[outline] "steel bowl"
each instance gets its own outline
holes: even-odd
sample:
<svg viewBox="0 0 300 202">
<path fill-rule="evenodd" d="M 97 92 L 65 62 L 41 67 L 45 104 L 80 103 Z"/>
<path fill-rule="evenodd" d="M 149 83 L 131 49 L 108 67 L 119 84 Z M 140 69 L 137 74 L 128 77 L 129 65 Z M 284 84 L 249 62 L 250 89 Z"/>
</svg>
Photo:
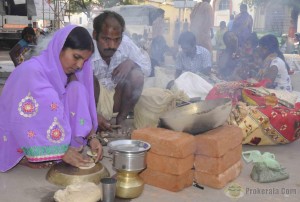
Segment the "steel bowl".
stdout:
<svg viewBox="0 0 300 202">
<path fill-rule="evenodd" d="M 109 152 L 113 153 L 113 167 L 118 170 L 121 171 L 133 171 L 138 172 L 144 169 L 146 166 L 145 158 L 147 150 L 151 147 L 149 143 L 143 141 L 137 140 L 118 140 L 108 143 L 109 151 Z"/>
<path fill-rule="evenodd" d="M 189 104 L 185 106 L 178 107 L 163 114 L 160 118 L 160 127 L 182 132 L 186 132 L 190 134 L 196 135 L 207 131 L 223 125 L 228 118 L 232 108 L 232 101 L 228 98 L 221 98 L 223 99 L 208 100 L 202 101 L 195 103 Z"/>
</svg>

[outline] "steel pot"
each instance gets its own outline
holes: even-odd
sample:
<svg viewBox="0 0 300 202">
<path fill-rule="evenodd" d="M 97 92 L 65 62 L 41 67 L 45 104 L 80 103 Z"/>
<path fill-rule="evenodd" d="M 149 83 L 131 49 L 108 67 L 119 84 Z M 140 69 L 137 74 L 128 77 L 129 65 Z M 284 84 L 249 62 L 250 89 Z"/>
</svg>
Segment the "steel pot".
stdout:
<svg viewBox="0 0 300 202">
<path fill-rule="evenodd" d="M 113 153 L 113 167 L 118 170 L 131 171 L 139 171 L 143 170 L 146 166 L 145 158 L 147 150 L 151 147 L 149 143 L 143 141 L 137 140 L 115 140 L 117 141 L 113 141 L 108 144 L 109 149 L 110 150 L 108 151 Z"/>
<path fill-rule="evenodd" d="M 139 171 L 143 170 L 146 166 L 145 157 L 146 153 L 145 151 L 140 153 L 126 153 L 122 152 L 114 151 L 113 156 L 113 167 L 118 170 L 131 171 Z"/>
</svg>

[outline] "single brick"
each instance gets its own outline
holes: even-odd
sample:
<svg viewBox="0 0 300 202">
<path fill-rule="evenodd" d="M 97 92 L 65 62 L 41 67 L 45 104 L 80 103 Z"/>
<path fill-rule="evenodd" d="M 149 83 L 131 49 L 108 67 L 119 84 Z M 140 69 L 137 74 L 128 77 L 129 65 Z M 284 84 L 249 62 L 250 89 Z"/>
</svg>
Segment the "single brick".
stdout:
<svg viewBox="0 0 300 202">
<path fill-rule="evenodd" d="M 150 185 L 164 189 L 175 192 L 177 192 L 183 189 L 192 185 L 194 172 L 193 170 L 189 170 L 184 173 L 180 175 L 174 175 L 163 173 L 164 172 L 155 171 L 151 169 L 147 168 L 141 174 L 140 172 L 140 176 L 144 181 L 145 183 Z"/>
<path fill-rule="evenodd" d="M 195 180 L 198 184 L 203 185 L 205 185 L 214 188 L 220 189 L 224 187 L 230 182 L 237 178 L 239 175 L 242 169 L 242 162 L 241 160 L 239 161 L 228 169 L 222 173 L 217 175 L 213 175 L 199 171 L 195 171 Z"/>
<path fill-rule="evenodd" d="M 230 125 L 225 125 L 195 136 L 196 146 L 196 154 L 207 155 L 205 156 L 214 157 L 219 157 L 223 156 L 226 152 L 234 148 L 242 143 L 242 140 L 243 136 L 242 131 L 239 127 Z"/>
<path fill-rule="evenodd" d="M 194 165 L 196 171 L 199 171 L 214 175 L 216 175 L 222 173 L 236 163 L 241 159 L 242 147 L 242 145 L 238 145 L 238 146 L 224 154 L 224 155 L 218 158 L 205 156 L 206 155 L 195 155 L 195 161 Z"/>
<path fill-rule="evenodd" d="M 180 158 L 184 158 L 192 154 L 194 154 L 195 150 L 195 140 L 194 136 L 186 133 L 173 131 L 171 130 L 160 128 L 141 128 L 143 129 L 134 130 L 132 134 L 131 138 L 134 139 L 145 141 L 151 144 L 151 148 L 150 151 L 156 154 L 173 157 Z"/>
<path fill-rule="evenodd" d="M 184 158 L 177 158 L 166 156 L 159 155 L 151 152 L 147 152 L 146 160 L 147 168 L 169 174 L 180 175 L 192 169 L 194 164 L 194 154 L 192 154 Z"/>
</svg>

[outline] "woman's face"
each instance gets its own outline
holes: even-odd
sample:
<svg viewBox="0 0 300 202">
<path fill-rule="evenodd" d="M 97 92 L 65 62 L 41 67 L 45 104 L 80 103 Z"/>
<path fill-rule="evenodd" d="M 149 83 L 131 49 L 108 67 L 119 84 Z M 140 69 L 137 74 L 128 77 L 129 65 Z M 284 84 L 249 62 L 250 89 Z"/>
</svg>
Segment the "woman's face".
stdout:
<svg viewBox="0 0 300 202">
<path fill-rule="evenodd" d="M 79 70 L 81 70 L 85 61 L 88 60 L 91 55 L 92 55 L 92 51 L 88 50 L 83 50 L 67 48 L 63 50 L 62 50 L 60 54 L 60 61 L 62 65 L 63 69 L 66 74 L 70 74 L 74 73 Z"/>
<path fill-rule="evenodd" d="M 265 59 L 270 53 L 266 47 L 260 45 L 259 47 L 260 51 L 260 52 L 262 59 Z"/>
</svg>

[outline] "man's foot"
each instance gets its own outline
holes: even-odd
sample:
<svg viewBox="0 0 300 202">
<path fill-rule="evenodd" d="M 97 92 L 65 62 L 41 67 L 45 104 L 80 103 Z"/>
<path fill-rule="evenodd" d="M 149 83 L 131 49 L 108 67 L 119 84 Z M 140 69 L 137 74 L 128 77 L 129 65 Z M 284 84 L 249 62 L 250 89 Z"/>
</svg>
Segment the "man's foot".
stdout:
<svg viewBox="0 0 300 202">
<path fill-rule="evenodd" d="M 39 169 L 50 168 L 53 164 L 54 163 L 50 161 L 46 162 L 35 162 L 37 163 L 29 162 L 28 160 L 25 156 L 19 163 L 20 165 L 30 167 L 28 168 Z"/>
</svg>

